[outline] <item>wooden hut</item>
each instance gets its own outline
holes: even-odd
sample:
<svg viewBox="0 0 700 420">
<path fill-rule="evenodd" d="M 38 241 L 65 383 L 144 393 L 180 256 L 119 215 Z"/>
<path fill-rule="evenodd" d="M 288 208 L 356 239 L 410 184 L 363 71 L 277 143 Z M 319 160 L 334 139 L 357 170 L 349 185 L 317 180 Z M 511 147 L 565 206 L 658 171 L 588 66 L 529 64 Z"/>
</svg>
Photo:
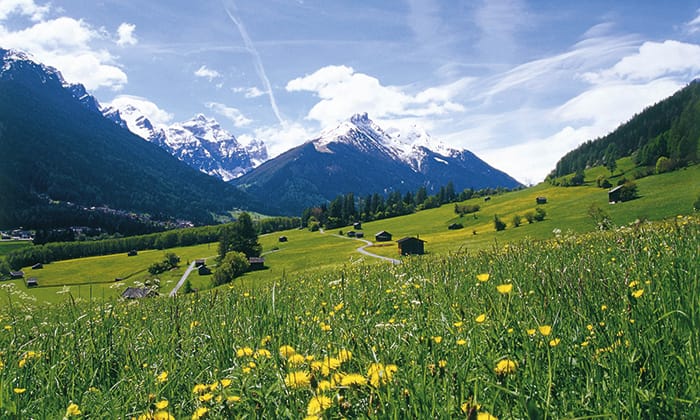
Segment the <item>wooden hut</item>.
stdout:
<svg viewBox="0 0 700 420">
<path fill-rule="evenodd" d="M 392 239 L 392 234 L 384 230 L 375 234 L 375 240 L 378 242 L 382 242 L 391 241 Z"/>
<path fill-rule="evenodd" d="M 424 254 L 424 245 L 425 241 L 415 237 L 405 237 L 397 241 L 399 253 L 401 255 L 420 255 Z"/>
</svg>

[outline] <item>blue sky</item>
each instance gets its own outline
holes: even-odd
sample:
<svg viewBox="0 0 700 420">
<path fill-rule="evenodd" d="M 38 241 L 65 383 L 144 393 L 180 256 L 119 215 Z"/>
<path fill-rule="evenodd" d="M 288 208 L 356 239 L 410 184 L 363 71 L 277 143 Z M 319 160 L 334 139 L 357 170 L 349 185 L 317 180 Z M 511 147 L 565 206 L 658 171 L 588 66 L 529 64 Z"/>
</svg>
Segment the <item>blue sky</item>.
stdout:
<svg viewBox="0 0 700 420">
<path fill-rule="evenodd" d="M 155 121 L 164 123 L 188 120 L 199 112 L 214 117 L 242 141 L 254 138 L 265 140 L 273 156 L 316 136 L 323 129 L 362 111 L 385 128 L 418 125 L 451 146 L 471 150 L 497 168 L 528 184 L 541 181 L 562 155 L 584 141 L 607 133 L 642 109 L 666 97 L 700 75 L 700 1 L 531 1 L 521 0 L 423 1 L 223 0 L 219 1 L 113 0 L 45 2 L 41 0 L 0 0 L 0 47 L 26 50 L 40 61 L 58 68 L 69 82 L 83 82 L 102 103 L 139 102 Z"/>
</svg>

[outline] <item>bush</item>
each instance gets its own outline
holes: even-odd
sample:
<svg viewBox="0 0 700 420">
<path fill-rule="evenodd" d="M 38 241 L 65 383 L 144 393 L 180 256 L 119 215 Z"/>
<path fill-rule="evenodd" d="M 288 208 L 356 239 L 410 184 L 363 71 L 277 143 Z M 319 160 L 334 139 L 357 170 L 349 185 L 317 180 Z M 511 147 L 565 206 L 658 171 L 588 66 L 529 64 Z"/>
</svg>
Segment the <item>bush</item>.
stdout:
<svg viewBox="0 0 700 420">
<path fill-rule="evenodd" d="M 494 226 L 496 230 L 497 231 L 501 231 L 505 230 L 506 226 L 506 224 L 496 215 L 494 215 Z"/>
<path fill-rule="evenodd" d="M 626 181 L 622 186 L 620 190 L 620 201 L 628 201 L 638 197 L 637 186 L 634 182 L 630 181 Z"/>
<path fill-rule="evenodd" d="M 592 203 L 588 209 L 588 214 L 591 218 L 595 225 L 598 230 L 610 230 L 613 226 L 612 222 L 608 213 L 604 210 L 596 203 Z"/>
<path fill-rule="evenodd" d="M 223 260 L 219 265 L 212 279 L 212 282 L 214 287 L 231 282 L 234 278 L 238 277 L 247 272 L 250 266 L 248 259 L 244 253 L 232 251 L 232 252 L 227 253 Z"/>
<path fill-rule="evenodd" d="M 521 223 L 522 219 L 523 218 L 519 215 L 517 214 L 513 216 L 512 221 L 514 227 L 519 227 Z"/>
<path fill-rule="evenodd" d="M 538 222 L 544 220 L 546 216 L 546 212 L 544 209 L 537 207 L 535 210 L 534 220 Z"/>
<path fill-rule="evenodd" d="M 310 223 L 309 227 L 309 231 L 314 232 L 315 232 L 319 231 L 320 227 L 320 223 L 318 222 L 312 222 L 314 223 Z"/>
<path fill-rule="evenodd" d="M 527 211 L 524 216 L 528 223 L 529 224 L 530 224 L 534 223 L 535 219 L 535 215 L 534 211 Z"/>
<path fill-rule="evenodd" d="M 657 161 L 656 164 L 656 173 L 659 174 L 671 171 L 673 170 L 675 165 L 674 164 L 673 160 L 669 159 L 669 158 L 664 156 L 660 156 Z"/>
</svg>

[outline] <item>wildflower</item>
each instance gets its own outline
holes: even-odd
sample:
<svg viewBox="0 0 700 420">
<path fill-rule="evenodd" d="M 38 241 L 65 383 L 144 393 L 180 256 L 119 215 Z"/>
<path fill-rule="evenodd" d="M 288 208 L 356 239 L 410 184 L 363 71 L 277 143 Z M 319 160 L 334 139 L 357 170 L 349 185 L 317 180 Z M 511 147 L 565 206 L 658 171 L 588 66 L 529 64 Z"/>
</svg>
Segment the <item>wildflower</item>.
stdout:
<svg viewBox="0 0 700 420">
<path fill-rule="evenodd" d="M 168 372 L 166 371 L 164 371 L 157 375 L 156 379 L 157 383 L 163 383 L 167 381 L 168 377 Z"/>
<path fill-rule="evenodd" d="M 456 344 L 460 346 L 466 345 L 466 340 L 462 339 L 458 339 L 460 340 L 457 340 Z"/>
<path fill-rule="evenodd" d="M 342 302 L 333 307 L 333 310 L 336 312 L 340 311 L 344 306 L 344 303 Z"/>
<path fill-rule="evenodd" d="M 312 370 L 317 371 L 321 371 L 322 375 L 325 376 L 329 376 L 331 371 L 337 369 L 341 363 L 340 359 L 335 358 L 331 357 L 327 357 L 322 361 L 316 361 L 311 363 Z"/>
<path fill-rule="evenodd" d="M 258 349 L 253 355 L 254 358 L 263 358 L 261 357 L 267 358 L 271 358 L 271 353 L 269 350 L 265 349 Z"/>
<path fill-rule="evenodd" d="M 66 410 L 65 415 L 64 417 L 67 418 L 72 416 L 76 416 L 81 414 L 81 410 L 80 410 L 78 405 L 74 403 L 71 402 L 68 406 Z"/>
<path fill-rule="evenodd" d="M 604 304 L 602 305 L 601 306 L 601 311 L 606 311 L 608 308 L 608 306 Z"/>
<path fill-rule="evenodd" d="M 477 323 L 481 323 L 485 322 L 485 321 L 487 317 L 485 313 L 483 313 L 478 316 L 477 316 L 475 320 Z"/>
<path fill-rule="evenodd" d="M 480 282 L 484 282 L 488 281 L 490 276 L 489 273 L 481 273 L 483 274 L 479 274 L 476 276 L 478 281 Z"/>
<path fill-rule="evenodd" d="M 384 365 L 380 363 L 372 363 L 368 369 L 367 375 L 369 379 L 370 384 L 375 387 L 379 387 L 381 384 L 385 384 L 391 382 L 393 375 L 399 368 L 395 365 Z"/>
<path fill-rule="evenodd" d="M 237 358 L 241 358 L 247 356 L 252 356 L 254 353 L 253 349 L 249 347 L 244 347 L 237 349 L 236 354 Z"/>
<path fill-rule="evenodd" d="M 550 325 L 543 325 L 538 327 L 539 332 L 544 336 L 549 336 L 551 332 L 552 329 Z"/>
<path fill-rule="evenodd" d="M 351 351 L 345 349 L 341 349 L 338 353 L 338 358 L 341 362 L 345 362 L 351 360 L 352 358 L 352 352 L 349 352 Z"/>
<path fill-rule="evenodd" d="M 511 374 L 515 373 L 517 366 L 516 362 L 508 359 L 502 359 L 495 366 L 494 370 L 497 375 L 502 375 Z"/>
<path fill-rule="evenodd" d="M 6 325 L 5 324 L 4 329 L 8 331 L 12 330 L 12 326 L 10 325 Z"/>
<path fill-rule="evenodd" d="M 15 394 L 21 394 L 25 392 L 26 392 L 26 388 L 14 388 L 14 390 L 13 390 Z"/>
<path fill-rule="evenodd" d="M 309 403 L 307 407 L 307 414 L 310 416 L 316 416 L 320 415 L 323 411 L 332 406 L 332 401 L 329 397 L 321 395 L 317 395 L 312 398 Z"/>
<path fill-rule="evenodd" d="M 447 365 L 447 361 L 443 359 L 442 359 L 438 361 L 438 365 L 439 367 L 444 369 Z"/>
<path fill-rule="evenodd" d="M 280 356 L 285 359 L 295 354 L 296 354 L 296 350 L 292 347 L 288 345 L 284 345 L 280 347 L 279 352 Z"/>
<path fill-rule="evenodd" d="M 634 298 L 639 298 L 643 295 L 644 291 L 644 289 L 639 289 L 631 293 Z"/>
<path fill-rule="evenodd" d="M 197 321 L 192 321 L 190 324 L 190 329 L 192 329 L 200 325 L 201 324 Z"/>
<path fill-rule="evenodd" d="M 193 391 L 191 391 L 195 394 L 200 394 L 204 392 L 208 391 L 209 388 L 208 385 L 202 384 L 197 384 L 193 387 Z"/>
<path fill-rule="evenodd" d="M 527 329 L 526 331 L 529 336 L 531 336 L 535 335 L 536 331 L 534 328 L 532 329 Z"/>
<path fill-rule="evenodd" d="M 442 340 L 442 337 L 440 336 L 434 336 L 432 337 L 433 341 L 437 344 L 440 344 Z"/>
<path fill-rule="evenodd" d="M 506 284 L 502 284 L 497 286 L 497 291 L 502 294 L 509 294 L 512 290 L 513 286 L 512 283 L 508 283 Z"/>
<path fill-rule="evenodd" d="M 266 346 L 272 338 L 272 337 L 268 335 L 261 339 L 260 344 L 262 346 Z"/>
<path fill-rule="evenodd" d="M 587 331 L 592 331 L 594 327 L 592 326 L 594 325 L 589 324 L 585 327 L 589 330 Z"/>
<path fill-rule="evenodd" d="M 310 381 L 311 379 L 309 373 L 304 371 L 294 371 L 286 375 L 285 379 L 285 383 L 287 387 L 294 388 L 302 388 L 306 387 L 310 385 Z"/>
<path fill-rule="evenodd" d="M 330 381 L 324 380 L 320 381 L 319 380 L 317 387 L 319 391 L 325 391 L 329 390 L 333 387 Z"/>
<path fill-rule="evenodd" d="M 232 404 L 240 401 L 241 399 L 241 397 L 239 396 L 228 396 L 226 400 L 226 401 L 228 404 Z"/>
<path fill-rule="evenodd" d="M 167 400 L 162 400 L 160 401 L 155 403 L 155 405 L 156 409 L 161 410 L 162 410 L 168 407 L 169 403 Z"/>
<path fill-rule="evenodd" d="M 637 281 L 634 281 L 630 282 L 628 286 L 629 288 L 633 288 L 637 286 L 640 283 Z"/>
<path fill-rule="evenodd" d="M 556 347 L 560 342 L 560 338 L 556 338 L 549 341 L 549 345 L 552 347 Z"/>
<path fill-rule="evenodd" d="M 498 418 L 492 415 L 487 412 L 479 412 L 477 415 L 477 420 L 498 420 Z"/>
<path fill-rule="evenodd" d="M 211 392 L 206 393 L 206 394 L 199 396 L 199 400 L 203 402 L 208 402 L 212 400 L 214 396 Z"/>
<path fill-rule="evenodd" d="M 206 407 L 200 407 L 195 410 L 195 411 L 192 416 L 192 420 L 198 420 L 202 418 L 208 413 L 209 409 Z"/>
<path fill-rule="evenodd" d="M 581 347 L 587 347 L 589 345 L 589 341 L 585 340 L 587 341 L 583 341 L 581 344 Z"/>
<path fill-rule="evenodd" d="M 355 373 L 350 374 L 346 375 L 342 378 L 340 382 L 342 386 L 349 386 L 356 385 L 361 386 L 367 384 L 367 379 L 363 376 L 359 374 Z"/>
<path fill-rule="evenodd" d="M 463 322 L 462 321 L 458 321 L 453 324 L 456 328 L 459 328 L 463 326 Z"/>
<path fill-rule="evenodd" d="M 153 414 L 152 419 L 155 420 L 175 420 L 174 416 L 169 413 L 166 411 L 157 411 L 157 412 Z"/>
</svg>

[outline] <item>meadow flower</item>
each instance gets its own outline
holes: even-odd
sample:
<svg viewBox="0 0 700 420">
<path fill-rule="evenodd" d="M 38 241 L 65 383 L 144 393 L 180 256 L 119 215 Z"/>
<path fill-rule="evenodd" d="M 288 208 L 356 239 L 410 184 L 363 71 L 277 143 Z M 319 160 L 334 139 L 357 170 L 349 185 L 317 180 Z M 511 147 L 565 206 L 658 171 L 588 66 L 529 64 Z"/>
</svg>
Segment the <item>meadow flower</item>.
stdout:
<svg viewBox="0 0 700 420">
<path fill-rule="evenodd" d="M 67 418 L 73 416 L 77 416 L 81 414 L 81 410 L 80 410 L 78 405 L 74 403 L 71 402 L 68 406 L 65 413 L 64 417 Z"/>
<path fill-rule="evenodd" d="M 311 379 L 309 373 L 305 371 L 294 371 L 286 375 L 285 379 L 285 383 L 287 387 L 294 388 L 300 388 L 309 387 Z"/>
<path fill-rule="evenodd" d="M 326 391 L 332 389 L 333 386 L 332 385 L 330 381 L 326 380 L 321 380 L 320 382 L 319 380 L 317 387 L 319 391 Z"/>
<path fill-rule="evenodd" d="M 316 416 L 320 415 L 323 411 L 332 406 L 332 401 L 329 397 L 322 395 L 317 395 L 312 398 L 309 403 L 307 407 L 307 415 L 312 416 Z"/>
<path fill-rule="evenodd" d="M 532 329 L 527 329 L 526 332 L 529 336 L 531 336 L 535 335 L 536 331 L 534 328 Z"/>
<path fill-rule="evenodd" d="M 458 339 L 460 340 L 457 340 L 456 344 L 460 346 L 466 345 L 466 340 L 462 339 Z"/>
<path fill-rule="evenodd" d="M 199 400 L 203 402 L 208 402 L 212 400 L 214 396 L 211 392 L 206 393 L 206 394 L 199 396 Z"/>
<path fill-rule="evenodd" d="M 438 361 L 438 366 L 441 368 L 445 368 L 447 365 L 447 361 L 443 359 L 442 359 Z"/>
<path fill-rule="evenodd" d="M 228 404 L 232 404 L 238 402 L 240 402 L 241 398 L 240 396 L 229 396 L 225 399 Z"/>
<path fill-rule="evenodd" d="M 560 338 L 556 338 L 549 341 L 549 345 L 552 347 L 556 347 L 560 342 L 561 341 Z"/>
<path fill-rule="evenodd" d="M 643 295 L 644 291 L 644 289 L 639 289 L 631 293 L 634 298 L 639 298 Z"/>
<path fill-rule="evenodd" d="M 481 412 L 477 413 L 477 420 L 498 420 L 498 417 L 496 417 L 492 415 L 487 412 Z"/>
<path fill-rule="evenodd" d="M 25 392 L 26 392 L 26 388 L 14 388 L 13 390 L 15 394 L 21 394 Z"/>
<path fill-rule="evenodd" d="M 479 274 L 476 276 L 478 281 L 481 282 L 485 282 L 489 280 L 490 276 L 490 274 L 488 273 L 481 273 L 483 274 Z"/>
<path fill-rule="evenodd" d="M 192 329 L 200 325 L 200 323 L 199 322 L 195 320 L 190 323 L 190 329 Z"/>
<path fill-rule="evenodd" d="M 497 286 L 497 291 L 502 294 L 509 294 L 512 290 L 513 286 L 512 283 L 505 283 L 507 284 L 502 284 Z"/>
<path fill-rule="evenodd" d="M 224 378 L 219 381 L 221 384 L 223 388 L 229 387 L 232 382 L 232 380 L 227 378 Z"/>
<path fill-rule="evenodd" d="M 191 391 L 195 394 L 200 394 L 209 390 L 209 386 L 204 384 L 197 384 L 193 387 L 193 391 Z"/>
<path fill-rule="evenodd" d="M 161 411 L 157 411 L 152 415 L 152 419 L 155 420 L 175 420 L 175 417 L 168 412 L 163 410 Z"/>
<path fill-rule="evenodd" d="M 343 386 L 351 386 L 356 385 L 361 386 L 367 384 L 367 379 L 363 376 L 359 374 L 355 373 L 345 375 L 341 380 L 340 383 Z"/>
<path fill-rule="evenodd" d="M 338 358 L 341 362 L 345 362 L 351 360 L 352 358 L 352 352 L 349 352 L 351 351 L 345 349 L 341 349 L 338 353 Z"/>
<path fill-rule="evenodd" d="M 442 337 L 440 336 L 434 336 L 432 337 L 433 341 L 437 344 L 440 344 L 442 340 Z"/>
<path fill-rule="evenodd" d="M 259 349 L 254 353 L 253 357 L 257 359 L 258 358 L 263 358 L 261 357 L 267 358 L 271 358 L 271 353 L 269 350 L 265 349 Z"/>
<path fill-rule="evenodd" d="M 484 313 L 483 313 L 479 315 L 475 318 L 475 321 L 478 323 L 482 323 L 486 321 L 487 315 Z"/>
<path fill-rule="evenodd" d="M 637 286 L 639 283 L 639 282 L 635 280 L 635 281 L 630 282 L 628 286 L 629 288 L 633 288 Z"/>
<path fill-rule="evenodd" d="M 502 359 L 495 365 L 494 372 L 498 375 L 502 375 L 511 374 L 515 373 L 517 366 L 516 362 L 508 359 Z"/>
<path fill-rule="evenodd" d="M 549 336 L 551 332 L 552 329 L 550 325 L 543 325 L 538 327 L 539 332 L 544 336 Z"/>
<path fill-rule="evenodd" d="M 453 324 L 456 328 L 459 328 L 463 326 L 463 322 L 462 321 L 458 321 Z"/>
<path fill-rule="evenodd" d="M 163 383 L 167 381 L 168 377 L 168 372 L 166 371 L 164 371 L 157 375 L 156 380 L 157 383 Z"/>
<path fill-rule="evenodd" d="M 241 358 L 247 356 L 252 356 L 254 353 L 253 349 L 249 347 L 244 347 L 237 349 L 236 354 L 237 358 Z"/>
<path fill-rule="evenodd" d="M 608 306 L 604 304 L 602 305 L 601 306 L 601 311 L 606 311 L 608 308 Z"/>
<path fill-rule="evenodd" d="M 288 345 L 284 345 L 279 348 L 279 353 L 282 358 L 286 359 L 291 356 L 295 354 L 296 354 L 296 350 L 292 347 Z"/>
<path fill-rule="evenodd" d="M 399 368 L 395 365 L 386 365 L 386 366 L 381 363 L 372 363 L 368 369 L 367 375 L 369 379 L 370 384 L 376 388 L 383 384 L 391 382 L 393 375 Z"/>
<path fill-rule="evenodd" d="M 202 418 L 208 413 L 209 409 L 206 407 L 198 407 L 195 411 L 192 416 L 192 420 L 198 420 Z"/>
</svg>

